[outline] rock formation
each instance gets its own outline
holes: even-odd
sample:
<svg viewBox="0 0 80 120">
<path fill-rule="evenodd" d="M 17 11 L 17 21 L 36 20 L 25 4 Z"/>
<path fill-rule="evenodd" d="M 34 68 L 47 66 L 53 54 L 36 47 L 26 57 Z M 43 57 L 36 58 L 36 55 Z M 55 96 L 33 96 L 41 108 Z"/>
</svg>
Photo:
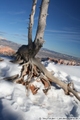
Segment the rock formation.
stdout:
<svg viewBox="0 0 80 120">
<path fill-rule="evenodd" d="M 15 52 L 13 49 L 7 46 L 0 46 L 0 54 L 5 55 L 6 55 L 10 56 L 14 54 Z"/>
</svg>

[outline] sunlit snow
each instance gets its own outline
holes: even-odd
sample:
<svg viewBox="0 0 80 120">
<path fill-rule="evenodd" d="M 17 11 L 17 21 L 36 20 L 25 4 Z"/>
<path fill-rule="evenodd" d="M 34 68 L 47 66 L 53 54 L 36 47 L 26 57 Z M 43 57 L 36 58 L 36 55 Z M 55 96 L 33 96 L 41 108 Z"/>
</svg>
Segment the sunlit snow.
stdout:
<svg viewBox="0 0 80 120">
<path fill-rule="evenodd" d="M 35 95 L 32 94 L 31 91 L 27 91 L 23 85 L 10 82 L 4 80 L 3 78 L 9 76 L 14 75 L 18 73 L 20 74 L 21 66 L 17 65 L 19 64 L 14 64 L 9 62 L 10 58 L 6 58 L 8 57 L 4 58 L 4 61 L 0 62 L 0 120 L 48 120 L 53 119 L 55 120 L 64 118 L 66 120 L 69 118 L 80 118 L 80 102 L 74 97 L 68 96 L 64 93 L 63 89 L 59 88 L 57 90 L 56 86 L 52 85 L 50 90 L 49 90 L 47 95 L 44 94 L 42 90 L 44 87 L 42 83 L 34 81 L 33 84 L 34 84 L 39 87 L 40 87 L 37 94 Z M 48 70 L 52 72 L 54 76 L 67 83 L 72 81 L 74 84 L 76 90 L 80 91 L 80 66 L 73 66 L 59 65 L 49 61 L 44 61 L 46 62 L 42 62 L 46 67 Z"/>
</svg>

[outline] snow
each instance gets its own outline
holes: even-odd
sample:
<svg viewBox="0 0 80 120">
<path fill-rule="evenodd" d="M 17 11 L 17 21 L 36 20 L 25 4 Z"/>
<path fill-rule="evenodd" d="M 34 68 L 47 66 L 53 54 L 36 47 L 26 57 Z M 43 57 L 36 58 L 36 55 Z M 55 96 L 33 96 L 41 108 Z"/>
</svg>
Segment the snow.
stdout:
<svg viewBox="0 0 80 120">
<path fill-rule="evenodd" d="M 57 89 L 55 85 L 51 86 L 51 88 L 48 92 L 47 95 L 44 94 L 42 90 L 44 87 L 42 83 L 40 82 L 33 81 L 33 84 L 39 87 L 40 87 L 37 94 L 35 95 L 32 94 L 31 91 L 27 91 L 25 87 L 23 85 L 10 82 L 4 80 L 4 77 L 6 77 L 14 75 L 19 73 L 20 75 L 21 66 L 17 65 L 19 64 L 14 64 L 9 62 L 10 58 L 9 57 L 7 58 L 8 57 L 4 58 L 4 61 L 0 62 L 0 120 L 50 120 L 55 119 L 53 120 L 63 119 L 68 120 L 69 118 L 72 119 L 80 119 L 80 103 L 75 97 L 67 96 L 62 89 L 58 87 Z M 46 62 L 42 62 L 46 67 L 49 71 L 51 71 L 53 75 L 57 77 L 61 80 L 67 83 L 72 81 L 73 82 L 76 89 L 76 90 L 80 91 L 80 66 L 73 66 L 59 65 L 49 61 L 44 61 Z M 27 77 L 26 75 L 25 79 L 26 81 L 26 77 Z"/>
</svg>

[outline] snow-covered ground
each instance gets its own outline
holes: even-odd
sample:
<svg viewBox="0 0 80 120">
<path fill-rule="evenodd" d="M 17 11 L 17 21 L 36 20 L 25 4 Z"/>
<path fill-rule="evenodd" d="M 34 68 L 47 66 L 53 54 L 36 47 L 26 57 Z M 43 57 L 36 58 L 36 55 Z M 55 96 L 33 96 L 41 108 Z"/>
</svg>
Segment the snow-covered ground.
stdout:
<svg viewBox="0 0 80 120">
<path fill-rule="evenodd" d="M 0 62 L 0 120 L 51 120 L 66 119 L 64 120 L 80 119 L 80 102 L 74 97 L 72 97 L 65 95 L 63 89 L 59 88 L 57 90 L 56 86 L 52 86 L 47 95 L 44 94 L 42 90 L 43 89 L 43 85 L 41 82 L 37 82 L 33 83 L 35 84 L 40 87 L 40 88 L 37 94 L 36 95 L 32 95 L 31 91 L 27 91 L 23 85 L 10 82 L 4 80 L 3 78 L 9 76 L 19 73 L 20 73 L 21 68 L 22 67 L 17 64 L 14 64 L 9 62 L 9 58 L 4 58 L 4 61 Z M 49 71 L 54 71 L 54 76 L 58 77 L 61 80 L 67 83 L 68 82 L 73 81 L 74 84 L 76 89 L 79 91 L 80 91 L 80 66 L 69 66 L 54 64 L 53 62 L 45 61 L 43 63 Z"/>
</svg>

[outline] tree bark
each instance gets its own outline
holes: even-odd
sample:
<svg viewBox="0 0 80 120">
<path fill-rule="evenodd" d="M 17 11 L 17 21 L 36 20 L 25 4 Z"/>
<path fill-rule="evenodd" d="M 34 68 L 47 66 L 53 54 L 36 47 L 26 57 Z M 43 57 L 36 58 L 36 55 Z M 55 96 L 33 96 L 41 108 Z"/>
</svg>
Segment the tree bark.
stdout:
<svg viewBox="0 0 80 120">
<path fill-rule="evenodd" d="M 32 29 L 34 22 L 34 17 L 36 8 L 37 0 L 33 0 L 32 8 L 30 16 L 29 21 L 28 34 L 28 45 L 31 46 L 32 44 Z"/>
<path fill-rule="evenodd" d="M 46 20 L 48 13 L 47 15 L 48 9 L 48 8 L 50 0 L 42 0 L 41 7 L 40 5 L 40 10 L 39 17 L 37 30 L 34 42 L 35 49 L 33 50 L 35 51 L 34 56 L 37 54 L 43 45 L 44 41 L 43 36 L 44 36 L 44 32 L 46 24 Z"/>
<path fill-rule="evenodd" d="M 28 33 L 28 45 L 24 45 L 19 48 L 18 53 L 18 55 L 19 53 L 21 57 L 22 55 L 22 59 L 23 57 L 26 61 L 32 58 L 34 58 L 41 48 L 43 46 L 44 40 L 43 41 L 44 32 L 46 24 L 46 20 L 48 13 L 47 15 L 49 3 L 50 0 L 42 0 L 41 7 L 40 5 L 40 10 L 38 22 L 38 25 L 35 38 L 33 42 L 32 41 L 32 29 L 33 25 L 34 17 L 36 6 L 37 0 L 33 0 L 32 11 L 31 12 L 29 24 Z"/>
</svg>

